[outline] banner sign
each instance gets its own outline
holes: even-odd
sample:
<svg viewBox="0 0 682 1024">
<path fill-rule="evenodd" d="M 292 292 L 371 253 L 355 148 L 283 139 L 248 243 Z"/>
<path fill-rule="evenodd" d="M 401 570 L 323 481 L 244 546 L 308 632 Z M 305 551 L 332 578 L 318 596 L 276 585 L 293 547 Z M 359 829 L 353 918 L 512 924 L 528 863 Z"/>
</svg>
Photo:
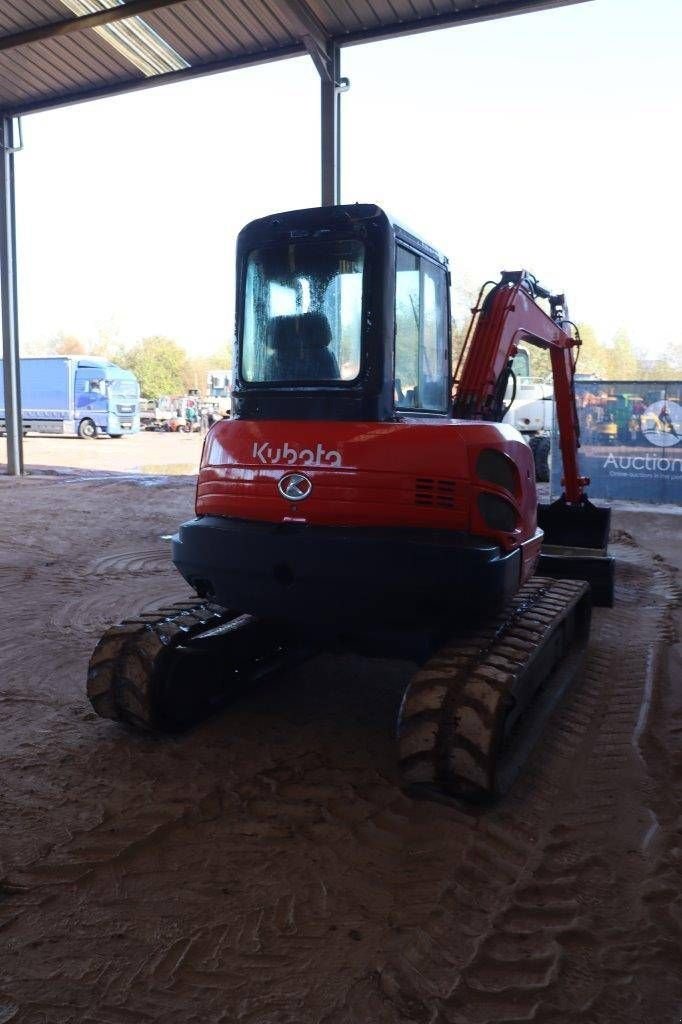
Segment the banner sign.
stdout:
<svg viewBox="0 0 682 1024">
<path fill-rule="evenodd" d="M 621 499 L 653 503 L 682 504 L 682 382 L 583 381 L 576 381 L 576 402 L 581 434 L 579 457 L 580 473 L 592 479 L 587 491 L 590 498 Z M 552 453 L 551 493 L 554 498 L 561 494 L 562 467 L 555 419 Z"/>
</svg>

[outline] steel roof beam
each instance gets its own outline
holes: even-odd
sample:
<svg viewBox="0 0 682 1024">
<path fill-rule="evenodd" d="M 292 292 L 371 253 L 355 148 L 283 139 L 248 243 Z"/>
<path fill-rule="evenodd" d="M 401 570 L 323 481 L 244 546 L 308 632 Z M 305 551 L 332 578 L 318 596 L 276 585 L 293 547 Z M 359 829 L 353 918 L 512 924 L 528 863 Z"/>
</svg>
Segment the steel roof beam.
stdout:
<svg viewBox="0 0 682 1024">
<path fill-rule="evenodd" d="M 127 19 L 151 11 L 172 6 L 184 2 L 184 0 L 129 0 L 125 4 L 103 9 L 94 13 L 48 23 L 5 36 L 0 36 L 0 51 L 5 51 L 26 45 L 93 28 L 106 24 Z"/>
<path fill-rule="evenodd" d="M 0 108 L 0 116 L 17 115 L 43 111 L 95 99 L 118 95 L 160 85 L 244 67 L 254 66 L 299 55 L 311 49 L 302 38 L 305 34 L 309 40 L 317 37 L 316 47 L 324 30 L 312 11 L 306 7 L 304 15 L 300 0 L 296 7 L 301 17 L 306 17 L 310 32 L 298 21 L 299 38 L 292 44 L 237 57 L 232 56 L 192 66 L 177 72 L 168 72 L 148 78 L 129 78 L 102 86 L 87 87 L 78 91 L 46 96 L 31 100 L 7 101 Z M 592 0 L 506 0 L 498 5 L 485 0 L 483 4 L 469 11 L 459 11 L 336 35 L 328 42 L 342 46 L 356 44 L 441 28 L 561 7 Z M 130 17 L 144 3 L 149 5 L 146 10 L 184 2 L 184 0 L 130 0 L 124 7 L 109 8 L 97 14 Z M 289 0 L 271 0 L 283 13 Z M 85 16 L 78 19 L 69 19 L 80 23 L 72 31 L 80 30 L 85 19 L 92 16 Z M 0 38 L 0 47 L 9 40 L 19 38 L 18 34 Z M 285 28 L 289 20 L 285 14 L 284 22 Z"/>
<path fill-rule="evenodd" d="M 474 8 L 432 15 L 420 18 L 402 20 L 398 23 L 357 30 L 342 34 L 334 39 L 342 45 L 351 45 L 396 38 L 405 35 L 417 34 L 421 32 L 446 28 L 526 14 L 568 6 L 578 3 L 593 2 L 593 0 L 504 0 L 500 3 L 481 2 Z"/>
<path fill-rule="evenodd" d="M 330 59 L 330 50 L 331 40 L 323 25 L 304 0 L 274 0 L 274 5 L 279 11 L 285 22 L 294 22 L 296 35 L 304 45 L 321 77 L 332 80 L 332 71 Z"/>
<path fill-rule="evenodd" d="M 44 98 L 31 102 L 8 105 L 0 108 L 0 116 L 18 116 L 44 111 L 124 94 L 132 93 L 164 85 L 225 72 L 306 55 L 306 49 L 301 41 L 295 44 L 268 51 L 266 56 L 260 53 L 222 59 L 202 64 L 196 64 L 184 69 L 162 73 L 151 77 L 141 77 L 131 78 L 114 84 L 84 89 L 75 93 L 66 93 Z"/>
</svg>

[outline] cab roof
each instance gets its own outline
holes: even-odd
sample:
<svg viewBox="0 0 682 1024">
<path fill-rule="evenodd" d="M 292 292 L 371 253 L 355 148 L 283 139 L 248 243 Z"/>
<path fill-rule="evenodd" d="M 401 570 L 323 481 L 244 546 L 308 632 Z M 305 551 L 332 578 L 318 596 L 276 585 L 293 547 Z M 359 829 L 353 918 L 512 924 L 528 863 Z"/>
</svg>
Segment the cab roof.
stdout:
<svg viewBox="0 0 682 1024">
<path fill-rule="evenodd" d="M 448 260 L 444 253 L 429 244 L 424 238 L 408 228 L 376 204 L 357 203 L 325 207 L 315 207 L 270 214 L 252 221 L 243 227 L 238 236 L 239 248 L 249 248 L 252 244 L 278 236 L 292 238 L 318 237 L 322 234 L 357 222 L 382 223 L 390 227 L 396 239 L 423 251 L 437 262 L 447 267 Z"/>
</svg>

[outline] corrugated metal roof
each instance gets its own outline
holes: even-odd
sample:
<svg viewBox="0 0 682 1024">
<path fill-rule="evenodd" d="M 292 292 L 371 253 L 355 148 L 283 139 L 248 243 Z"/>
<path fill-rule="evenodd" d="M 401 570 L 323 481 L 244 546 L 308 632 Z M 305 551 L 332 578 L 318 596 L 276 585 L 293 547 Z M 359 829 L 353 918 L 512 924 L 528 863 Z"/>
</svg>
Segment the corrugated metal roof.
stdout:
<svg viewBox="0 0 682 1024">
<path fill-rule="evenodd" d="M 0 0 L 0 114 L 17 114 L 189 77 L 289 57 L 335 41 L 341 45 L 559 6 L 584 0 L 126 0 Z"/>
</svg>

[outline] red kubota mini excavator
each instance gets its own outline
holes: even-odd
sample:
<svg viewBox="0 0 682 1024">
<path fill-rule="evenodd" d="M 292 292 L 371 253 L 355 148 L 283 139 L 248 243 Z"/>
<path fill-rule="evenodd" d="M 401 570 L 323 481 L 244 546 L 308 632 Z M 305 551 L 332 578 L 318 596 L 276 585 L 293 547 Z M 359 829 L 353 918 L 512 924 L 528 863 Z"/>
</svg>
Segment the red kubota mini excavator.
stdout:
<svg viewBox="0 0 682 1024">
<path fill-rule="evenodd" d="M 341 644 L 368 654 L 412 658 L 420 666 L 404 697 L 398 721 L 398 754 L 404 782 L 412 791 L 480 799 L 506 791 L 581 660 L 589 629 L 591 603 L 612 603 L 613 561 L 605 555 L 610 511 L 588 503 L 577 463 L 578 428 L 572 387 L 578 340 L 562 296 L 549 295 L 527 272 L 504 273 L 499 282 L 483 288 L 452 384 L 448 263 L 445 257 L 370 204 L 289 212 L 253 221 L 239 235 L 237 255 L 236 358 L 231 420 L 215 424 L 206 438 L 198 481 L 195 519 L 183 525 L 173 542 L 173 561 L 199 598 L 111 628 L 101 639 L 90 661 L 87 691 L 97 713 L 148 730 L 176 730 L 201 718 L 236 690 L 302 657 Z M 502 421 L 513 380 L 512 359 L 521 340 L 550 350 L 564 474 L 564 495 L 552 505 L 538 507 L 532 453 L 520 434 Z"/>
</svg>

